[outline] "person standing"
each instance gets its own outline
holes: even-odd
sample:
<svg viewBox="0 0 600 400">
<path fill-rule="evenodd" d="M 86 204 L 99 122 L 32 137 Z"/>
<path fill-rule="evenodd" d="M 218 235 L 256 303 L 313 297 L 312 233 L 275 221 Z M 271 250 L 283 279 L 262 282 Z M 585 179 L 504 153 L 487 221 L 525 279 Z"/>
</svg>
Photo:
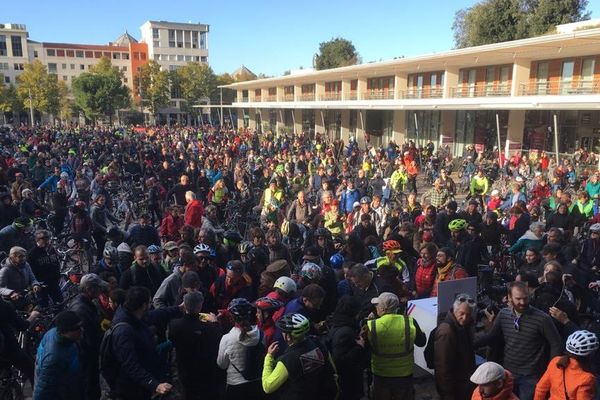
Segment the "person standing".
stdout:
<svg viewBox="0 0 600 400">
<path fill-rule="evenodd" d="M 508 294 L 508 299 L 511 306 L 500 310 L 489 332 L 475 339 L 475 348 L 477 348 L 503 340 L 504 346 L 504 365 L 513 373 L 515 389 L 515 394 L 522 400 L 533 400 L 535 386 L 541 377 L 548 363 L 547 354 L 553 357 L 560 355 L 562 350 L 562 341 L 555 325 L 549 315 L 530 305 L 529 293 L 524 282 L 513 282 L 509 285 Z"/>
<path fill-rule="evenodd" d="M 378 318 L 369 320 L 367 324 L 367 337 L 371 353 L 371 370 L 373 374 L 373 400 L 391 400 L 397 398 L 411 400 L 415 398 L 413 382 L 414 354 L 414 346 L 424 347 L 426 343 L 426 336 L 421 330 L 416 320 L 411 317 L 397 314 L 400 305 L 398 297 L 394 293 L 384 292 L 370 302 L 375 305 Z"/>
<path fill-rule="evenodd" d="M 459 294 L 456 298 L 451 309 L 447 314 L 443 322 L 439 324 L 433 337 L 435 345 L 434 359 L 436 388 L 442 400 L 469 400 L 473 391 L 473 387 L 470 378 L 475 369 L 475 354 L 473 346 L 473 332 L 474 318 L 476 311 L 476 301 L 467 294 Z"/>
<path fill-rule="evenodd" d="M 63 311 L 56 316 L 55 321 L 56 326 L 48 331 L 43 337 L 37 350 L 36 365 L 36 378 L 33 393 L 33 400 L 44 400 L 48 399 L 67 400 L 84 399 L 82 382 L 81 377 L 82 373 L 77 343 L 81 340 L 83 323 L 73 311 Z"/>
<path fill-rule="evenodd" d="M 472 383 L 478 385 L 472 393 L 471 400 L 519 400 L 517 396 L 513 393 L 513 378 L 511 373 L 500 365 L 494 362 L 485 362 L 479 366 L 470 379 Z"/>
<path fill-rule="evenodd" d="M 59 286 L 60 274 L 60 259 L 58 253 L 50 244 L 51 233 L 46 230 L 39 230 L 35 232 L 36 247 L 29 252 L 28 257 L 28 261 L 34 274 L 39 281 L 44 283 L 47 287 L 47 293 L 56 305 L 64 300 Z"/>
</svg>

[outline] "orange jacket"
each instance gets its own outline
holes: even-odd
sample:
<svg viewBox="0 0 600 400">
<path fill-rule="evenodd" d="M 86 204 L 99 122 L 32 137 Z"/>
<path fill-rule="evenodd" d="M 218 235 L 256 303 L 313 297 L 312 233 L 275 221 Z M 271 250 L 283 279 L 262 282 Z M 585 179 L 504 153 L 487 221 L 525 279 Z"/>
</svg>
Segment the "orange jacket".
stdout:
<svg viewBox="0 0 600 400">
<path fill-rule="evenodd" d="M 492 398 L 489 398 L 485 400 L 519 400 L 517 396 L 513 394 L 513 378 L 511 373 L 507 370 L 505 370 L 505 378 L 504 385 L 501 391 L 497 395 Z M 479 391 L 479 386 L 473 392 L 471 400 L 483 400 Z"/>
<path fill-rule="evenodd" d="M 548 398 L 555 399 L 566 399 L 565 394 L 565 382 L 569 400 L 589 400 L 594 398 L 596 393 L 596 379 L 593 374 L 583 370 L 577 360 L 571 357 L 565 371 L 557 366 L 557 362 L 561 357 L 559 356 L 552 359 L 546 371 L 536 386 L 534 400 L 544 400 Z"/>
</svg>

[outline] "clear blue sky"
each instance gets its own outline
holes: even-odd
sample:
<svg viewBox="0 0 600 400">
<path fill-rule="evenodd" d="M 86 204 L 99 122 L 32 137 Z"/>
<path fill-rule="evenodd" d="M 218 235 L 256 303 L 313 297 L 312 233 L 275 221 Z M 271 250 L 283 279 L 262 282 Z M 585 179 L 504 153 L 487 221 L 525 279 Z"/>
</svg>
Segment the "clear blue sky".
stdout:
<svg viewBox="0 0 600 400">
<path fill-rule="evenodd" d="M 313 55 L 317 52 L 319 43 L 340 36 L 353 42 L 364 62 L 443 51 L 454 47 L 451 27 L 455 10 L 476 4 L 477 0 L 379 0 L 371 1 L 349 0 L 343 1 L 329 0 L 235 0 L 225 1 L 203 0 L 148 0 L 144 1 L 120 0 L 41 0 L 13 1 L 3 0 L 0 22 L 26 23 L 31 39 L 37 41 L 103 44 L 115 39 L 126 30 L 136 38 L 140 37 L 139 27 L 147 20 L 164 20 L 182 22 L 202 22 L 210 25 L 209 44 L 209 62 L 216 73 L 232 72 L 242 64 L 258 74 L 281 75 L 285 70 L 311 66 Z M 592 12 L 592 18 L 600 18 L 600 0 L 589 0 L 588 10 Z"/>
</svg>

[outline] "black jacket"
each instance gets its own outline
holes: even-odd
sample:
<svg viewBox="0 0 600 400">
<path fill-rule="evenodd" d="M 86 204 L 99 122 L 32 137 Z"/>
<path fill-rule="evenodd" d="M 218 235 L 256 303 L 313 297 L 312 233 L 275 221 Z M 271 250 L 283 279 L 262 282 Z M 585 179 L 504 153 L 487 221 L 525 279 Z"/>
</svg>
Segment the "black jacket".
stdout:
<svg viewBox="0 0 600 400">
<path fill-rule="evenodd" d="M 163 280 L 163 278 L 159 270 L 152 263 L 148 263 L 146 268 L 140 267 L 135 261 L 132 266 L 122 274 L 119 284 L 122 289 L 126 290 L 133 286 L 142 286 L 147 288 L 153 297 Z"/>
<path fill-rule="evenodd" d="M 82 339 L 80 344 L 82 353 L 82 359 L 94 360 L 93 362 L 98 362 L 98 357 L 100 345 L 103 337 L 103 332 L 101 326 L 101 318 L 97 308 L 93 301 L 81 294 L 77 295 L 69 305 L 69 310 L 75 312 L 82 321 L 84 330 Z"/>
<path fill-rule="evenodd" d="M 362 380 L 362 373 L 366 359 L 366 353 L 363 347 L 359 346 L 356 342 L 359 333 L 358 324 L 355 318 L 350 318 L 334 314 L 331 323 L 332 327 L 329 330 L 327 338 L 329 347 L 340 379 L 341 400 L 357 400 L 362 398 L 363 389 Z"/>
<path fill-rule="evenodd" d="M 219 386 L 215 383 L 222 377 L 222 372 L 216 363 L 219 345 L 222 334 L 219 324 L 200 321 L 197 315 L 186 314 L 181 318 L 172 320 L 169 325 L 169 339 L 173 342 L 176 352 L 176 357 L 179 377 L 187 393 L 200 392 L 206 398 L 217 398 Z"/>
<path fill-rule="evenodd" d="M 35 276 L 38 281 L 42 282 L 50 287 L 58 287 L 60 276 L 60 259 L 58 253 L 53 249 L 44 248 L 36 246 L 32 249 L 28 255 L 28 261 Z"/>
</svg>

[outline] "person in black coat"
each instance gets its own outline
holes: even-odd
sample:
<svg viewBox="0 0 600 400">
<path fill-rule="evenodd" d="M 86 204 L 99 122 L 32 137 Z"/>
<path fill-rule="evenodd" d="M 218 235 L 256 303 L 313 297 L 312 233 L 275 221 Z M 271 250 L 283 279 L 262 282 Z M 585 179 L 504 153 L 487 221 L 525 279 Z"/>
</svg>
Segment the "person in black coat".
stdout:
<svg viewBox="0 0 600 400">
<path fill-rule="evenodd" d="M 80 293 L 68 306 L 69 310 L 75 312 L 83 324 L 84 331 L 80 345 L 80 357 L 84 383 L 85 399 L 99 399 L 101 394 L 99 378 L 99 366 L 100 346 L 103 336 L 103 332 L 101 326 L 101 317 L 96 306 L 93 301 L 99 297 L 102 292 L 108 288 L 108 284 L 95 274 L 86 274 L 81 279 L 79 287 Z"/>
<path fill-rule="evenodd" d="M 132 400 L 149 400 L 155 394 L 163 395 L 171 391 L 172 386 L 164 380 L 166 369 L 157 351 L 154 335 L 150 327 L 152 325 L 166 325 L 171 319 L 182 316 L 179 307 L 169 307 L 156 310 L 148 311 L 152 298 L 147 288 L 135 286 L 129 289 L 123 306 L 118 308 L 112 321 L 112 325 L 114 328 L 111 346 L 112 353 L 116 359 L 116 379 L 110 389 L 112 398 Z"/>
<path fill-rule="evenodd" d="M 133 286 L 142 286 L 147 288 L 153 297 L 162 282 L 163 277 L 158 269 L 154 264 L 150 262 L 148 252 L 146 246 L 138 246 L 135 250 L 135 259 L 131 267 L 122 274 L 119 285 L 122 289 L 126 290 Z"/>
<path fill-rule="evenodd" d="M 338 303 L 336 309 L 328 323 L 329 329 L 327 339 L 328 347 L 330 351 L 338 372 L 340 388 L 341 389 L 340 400 L 360 400 L 363 396 L 363 390 L 362 373 L 367 359 L 364 347 L 364 340 L 359 334 L 359 326 L 356 317 L 360 309 L 360 303 L 357 298 L 346 295 L 341 298 Z"/>
<path fill-rule="evenodd" d="M 51 233 L 46 230 L 39 230 L 35 233 L 36 245 L 29 253 L 27 259 L 36 278 L 40 282 L 44 283 L 47 287 L 47 293 L 55 303 L 63 303 L 63 297 L 59 287 L 60 274 L 60 258 L 57 252 L 49 243 Z"/>
<path fill-rule="evenodd" d="M 183 300 L 186 314 L 180 318 L 172 320 L 169 325 L 169 339 L 173 342 L 176 352 L 176 359 L 178 371 L 178 375 L 183 387 L 186 400 L 217 398 L 221 384 L 224 380 L 223 372 L 216 364 L 219 345 L 222 335 L 221 329 L 214 314 L 208 314 L 205 321 L 199 318 L 199 314 L 202 310 L 204 298 L 201 292 L 192 292 L 185 295 Z"/>
<path fill-rule="evenodd" d="M 12 304 L 0 298 L 0 357 L 7 360 L 24 374 L 25 378 L 29 380 L 33 387 L 34 375 L 34 360 L 22 350 L 15 335 L 15 332 L 22 331 L 26 331 L 29 327 L 29 323 L 18 316 Z M 30 321 L 40 315 L 35 310 L 30 317 Z"/>
</svg>

